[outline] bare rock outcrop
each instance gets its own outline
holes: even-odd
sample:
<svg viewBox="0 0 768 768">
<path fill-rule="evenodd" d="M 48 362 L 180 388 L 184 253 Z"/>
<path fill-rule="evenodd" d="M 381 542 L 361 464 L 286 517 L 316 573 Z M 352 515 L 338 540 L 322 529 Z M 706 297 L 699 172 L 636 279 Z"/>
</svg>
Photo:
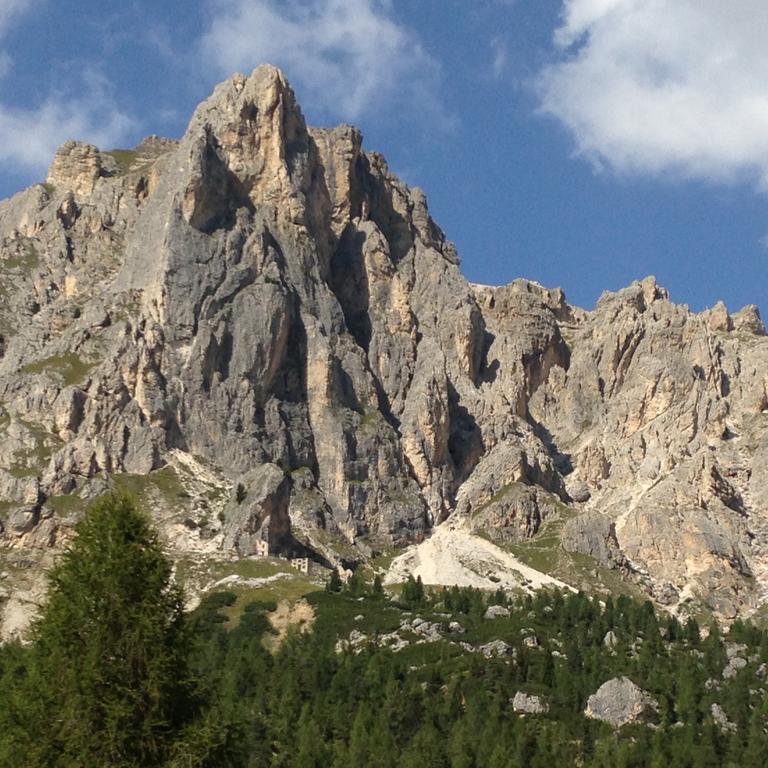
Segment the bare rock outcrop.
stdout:
<svg viewBox="0 0 768 768">
<path fill-rule="evenodd" d="M 180 554 L 219 547 L 234 555 L 249 555 L 265 541 L 274 553 L 304 552 L 327 565 L 365 559 L 382 549 L 419 542 L 447 518 L 457 518 L 502 545 L 517 544 L 548 530 L 562 530 L 562 546 L 629 574 L 656 599 L 677 607 L 698 600 L 726 616 L 750 613 L 768 596 L 768 340 L 756 307 L 730 314 L 724 304 L 698 315 L 674 303 L 652 277 L 603 296 L 591 312 L 570 306 L 562 292 L 523 279 L 498 287 L 471 284 L 462 275 L 455 249 L 431 217 L 424 193 L 401 182 L 354 128 L 310 129 L 284 76 L 272 66 L 227 79 L 197 108 L 180 142 L 150 137 L 133 150 L 105 150 L 70 141 L 57 152 L 46 181 L 0 203 L 0 555 L 41 550 L 64 542 L 86 499 L 121 479 L 153 490 L 161 528 Z M 200 498 L 174 492 L 168 479 L 185 463 L 214 477 Z M 184 506 L 184 514 L 161 514 L 163 485 L 173 508 Z"/>
<path fill-rule="evenodd" d="M 607 681 L 592 695 L 588 699 L 584 712 L 587 717 L 603 721 L 616 728 L 640 722 L 647 722 L 652 720 L 658 708 L 657 702 L 646 692 L 641 689 L 627 677 L 618 677 Z"/>
<path fill-rule="evenodd" d="M 761 481 L 760 451 L 767 438 L 764 419 L 768 348 L 758 333 L 739 332 L 722 305 L 699 316 L 673 303 L 651 277 L 616 293 L 605 293 L 594 310 L 563 330 L 571 352 L 569 369 L 556 368 L 528 403 L 534 420 L 547 427 L 553 449 L 561 456 L 568 472 L 588 487 L 587 512 L 603 516 L 568 523 L 565 529 L 569 547 L 605 559 L 598 542 L 606 536 L 586 535 L 597 519 L 607 535 L 606 517 L 616 531 L 607 538 L 613 551 L 617 545 L 629 568 L 654 583 L 671 585 L 681 600 L 701 599 L 726 617 L 749 609 L 761 600 L 766 569 L 765 530 L 768 510 L 754 489 Z M 749 589 L 750 574 L 757 576 L 758 592 Z"/>
<path fill-rule="evenodd" d="M 615 523 L 607 516 L 595 510 L 590 510 L 567 521 L 563 527 L 562 544 L 566 550 L 590 556 L 598 562 L 610 568 L 618 567 L 625 563 L 625 558 L 620 549 L 616 536 Z"/>
<path fill-rule="evenodd" d="M 225 509 L 224 546 L 235 550 L 242 556 L 273 554 L 291 554 L 291 529 L 288 511 L 290 495 L 290 484 L 282 469 L 272 464 L 263 464 L 248 473 L 238 481 L 234 498 Z"/>
<path fill-rule="evenodd" d="M 518 691 L 512 699 L 512 708 L 516 713 L 525 714 L 546 714 L 549 710 L 549 705 L 543 698 L 539 696 Z"/>
<path fill-rule="evenodd" d="M 104 164 L 101 153 L 95 146 L 74 141 L 68 141 L 58 149 L 48 172 L 47 183 L 64 191 L 71 191 L 75 197 L 66 198 L 60 211 L 70 210 L 73 214 L 76 209 L 74 201 L 76 197 L 87 197 L 93 192 L 96 182 L 105 172 Z M 64 219 L 64 222 L 71 226 L 73 220 Z"/>
</svg>

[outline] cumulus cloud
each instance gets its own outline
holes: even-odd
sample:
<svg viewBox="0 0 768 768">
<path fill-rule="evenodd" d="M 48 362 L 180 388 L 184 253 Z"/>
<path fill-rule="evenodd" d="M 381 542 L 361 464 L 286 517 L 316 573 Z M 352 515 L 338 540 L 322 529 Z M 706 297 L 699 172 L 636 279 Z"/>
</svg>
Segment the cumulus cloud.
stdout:
<svg viewBox="0 0 768 768">
<path fill-rule="evenodd" d="M 50 94 L 31 107 L 21 107 L 6 100 L 0 102 L 0 164 L 27 172 L 42 172 L 50 162 L 56 147 L 68 139 L 73 138 L 90 141 L 102 147 L 113 147 L 122 141 L 134 125 L 133 121 L 118 109 L 114 101 L 110 82 L 96 71 L 87 69 L 73 82 L 71 92 Z M 14 24 L 20 22 L 24 13 L 41 4 L 41 0 L 0 0 L 0 39 L 7 37 Z M 8 77 L 12 62 L 6 51 L 0 49 L 0 77 Z"/>
<path fill-rule="evenodd" d="M 622 173 L 676 174 L 718 182 L 750 177 L 768 185 L 768 2 L 757 0 L 564 0 L 561 24 L 554 35 L 558 58 L 540 73 L 537 82 L 542 111 L 560 120 L 574 136 L 578 152 L 595 163 Z"/>
<path fill-rule="evenodd" d="M 387 111 L 396 103 L 401 109 L 415 109 L 433 118 L 443 112 L 437 94 L 439 87 L 439 65 L 425 50 L 415 33 L 396 20 L 390 0 L 211 0 L 208 7 L 211 12 L 210 24 L 202 39 L 203 55 L 223 77 L 237 70 L 248 72 L 258 64 L 268 62 L 279 66 L 302 93 L 302 99 L 309 107 L 336 118 L 355 120 L 365 113 Z"/>
<path fill-rule="evenodd" d="M 50 95 L 38 106 L 31 108 L 20 108 L 0 103 L 0 162 L 32 171 L 42 171 L 50 164 L 56 147 L 68 139 L 73 138 L 91 142 L 102 148 L 111 148 L 120 144 L 135 126 L 134 122 L 117 108 L 111 96 L 111 86 L 104 78 L 94 73 L 87 73 L 76 94 L 69 96 Z"/>
</svg>

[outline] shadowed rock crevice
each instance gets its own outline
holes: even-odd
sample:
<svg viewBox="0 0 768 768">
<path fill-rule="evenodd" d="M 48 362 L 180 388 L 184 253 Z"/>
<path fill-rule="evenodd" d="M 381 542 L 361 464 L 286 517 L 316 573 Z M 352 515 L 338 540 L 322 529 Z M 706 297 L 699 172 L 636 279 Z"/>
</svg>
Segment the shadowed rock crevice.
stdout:
<svg viewBox="0 0 768 768">
<path fill-rule="evenodd" d="M 229 229 L 234 226 L 238 209 L 243 208 L 253 212 L 253 207 L 245 187 L 239 178 L 228 167 L 214 134 L 209 130 L 205 133 L 205 142 L 200 155 L 200 175 L 197 185 L 187 189 L 184 202 L 186 217 L 190 225 L 203 233 L 210 234 L 219 229 Z"/>
<path fill-rule="evenodd" d="M 358 344 L 367 354 L 369 350 L 372 334 L 372 326 L 370 314 L 370 293 L 367 273 L 364 266 L 363 255 L 363 247 L 366 241 L 366 234 L 353 226 L 347 226 L 343 232 L 334 254 L 331 264 L 331 287 L 342 308 L 347 328 Z"/>
<path fill-rule="evenodd" d="M 388 184 L 389 170 L 385 160 L 379 154 L 370 154 L 365 161 L 364 181 L 366 197 L 368 201 L 368 214 L 381 232 L 389 245 L 392 261 L 396 266 L 414 247 L 415 235 L 413 228 L 401 211 L 405 208 L 412 208 L 412 203 L 406 199 L 397 200 L 398 194 L 402 195 L 400 190 Z"/>
<path fill-rule="evenodd" d="M 466 407 L 461 403 L 460 396 L 454 386 L 448 382 L 448 393 L 450 433 L 448 443 L 448 448 L 455 471 L 455 482 L 458 487 L 471 473 L 477 464 L 484 451 L 481 429 L 476 420 Z"/>
</svg>

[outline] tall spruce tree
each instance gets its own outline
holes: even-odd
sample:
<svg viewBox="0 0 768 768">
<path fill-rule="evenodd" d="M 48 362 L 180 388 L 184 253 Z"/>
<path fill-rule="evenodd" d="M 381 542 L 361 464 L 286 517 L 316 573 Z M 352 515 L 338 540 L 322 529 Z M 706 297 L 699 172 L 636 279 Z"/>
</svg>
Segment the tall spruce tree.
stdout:
<svg viewBox="0 0 768 768">
<path fill-rule="evenodd" d="M 150 523 L 128 496 L 108 495 L 94 502 L 76 528 L 76 536 L 51 572 L 47 602 L 33 632 L 33 641 L 24 676 L 14 688 L 12 708 L 4 717 L 8 722 L 5 759 L 11 762 L 23 755 L 22 766 L 47 768 L 85 766 L 150 768 L 168 764 L 182 731 L 196 713 L 195 691 L 187 669 L 188 642 L 184 624 L 182 593 L 172 580 L 172 568 Z"/>
</svg>

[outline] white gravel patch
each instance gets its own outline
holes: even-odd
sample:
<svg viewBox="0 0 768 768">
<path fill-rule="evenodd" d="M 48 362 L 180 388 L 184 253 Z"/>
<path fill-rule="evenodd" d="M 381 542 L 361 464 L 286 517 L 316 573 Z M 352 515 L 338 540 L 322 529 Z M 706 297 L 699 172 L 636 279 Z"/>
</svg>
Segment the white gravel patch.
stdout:
<svg viewBox="0 0 768 768">
<path fill-rule="evenodd" d="M 508 552 L 488 541 L 471 533 L 464 523 L 448 521 L 436 528 L 431 537 L 420 544 L 411 547 L 393 561 L 384 579 L 384 583 L 389 585 L 405 582 L 409 574 L 422 579 L 423 583 L 431 585 L 468 586 L 485 589 L 522 589 L 530 592 L 545 587 L 555 587 L 573 590 L 571 586 L 524 564 Z"/>
</svg>

